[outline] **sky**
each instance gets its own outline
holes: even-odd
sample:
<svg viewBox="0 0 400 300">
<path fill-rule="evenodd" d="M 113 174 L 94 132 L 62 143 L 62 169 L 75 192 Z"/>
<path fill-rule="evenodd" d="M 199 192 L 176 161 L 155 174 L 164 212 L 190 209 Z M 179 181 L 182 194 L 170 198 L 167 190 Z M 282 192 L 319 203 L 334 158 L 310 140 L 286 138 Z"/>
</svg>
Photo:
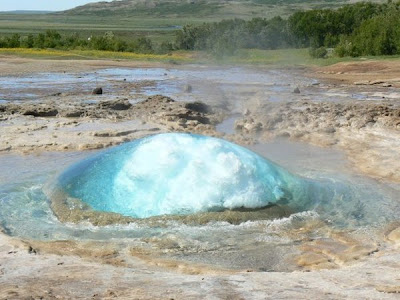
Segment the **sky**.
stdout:
<svg viewBox="0 0 400 300">
<path fill-rule="evenodd" d="M 0 0 L 0 11 L 21 10 L 51 10 L 56 11 L 69 9 L 77 6 L 92 2 L 105 1 L 103 0 Z"/>
</svg>

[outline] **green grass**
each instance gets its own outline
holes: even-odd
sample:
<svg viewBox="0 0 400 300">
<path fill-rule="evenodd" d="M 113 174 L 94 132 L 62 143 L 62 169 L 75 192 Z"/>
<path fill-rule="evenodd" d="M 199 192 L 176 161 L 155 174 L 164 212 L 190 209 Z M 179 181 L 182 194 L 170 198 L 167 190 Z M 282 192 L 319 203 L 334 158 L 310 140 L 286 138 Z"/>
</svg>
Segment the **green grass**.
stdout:
<svg viewBox="0 0 400 300">
<path fill-rule="evenodd" d="M 0 47 L 0 55 L 5 56 L 14 56 L 27 58 L 48 59 L 90 59 L 122 60 L 147 61 L 171 63 L 192 63 L 195 61 L 192 53 L 178 51 L 171 54 L 164 55 L 150 54 L 142 54 L 126 52 L 117 52 L 93 50 L 66 50 L 44 49 L 28 49 L 24 48 L 2 49 Z"/>
<path fill-rule="evenodd" d="M 288 66 L 327 66 L 342 62 L 352 62 L 374 60 L 396 60 L 400 59 L 400 55 L 396 56 L 375 56 L 353 57 L 345 57 L 341 58 L 336 56 L 332 56 L 327 58 L 322 59 L 312 58 L 309 54 L 309 49 L 284 49 L 272 50 L 246 49 L 238 50 L 236 55 L 224 57 L 220 59 L 216 59 L 209 56 L 198 54 L 199 61 L 205 62 L 209 62 L 227 65 L 249 65 L 281 67 Z"/>
</svg>

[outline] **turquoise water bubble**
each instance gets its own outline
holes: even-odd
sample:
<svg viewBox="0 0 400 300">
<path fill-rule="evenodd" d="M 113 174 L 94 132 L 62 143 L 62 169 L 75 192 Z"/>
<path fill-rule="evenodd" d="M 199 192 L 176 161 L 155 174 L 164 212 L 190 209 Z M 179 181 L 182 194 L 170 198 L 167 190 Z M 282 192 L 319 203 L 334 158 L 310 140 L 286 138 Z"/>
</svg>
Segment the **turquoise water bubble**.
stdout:
<svg viewBox="0 0 400 300">
<path fill-rule="evenodd" d="M 292 174 L 272 162 L 245 148 L 221 139 L 185 133 L 170 133 L 151 136 L 118 146 L 87 159 L 71 167 L 59 177 L 58 186 L 71 197 L 77 198 L 90 205 L 94 210 L 119 213 L 126 216 L 141 218 L 163 215 L 184 215 L 205 212 L 244 208 L 253 209 L 277 203 L 283 203 L 290 206 L 303 209 L 317 199 L 311 195 L 315 189 L 310 181 Z"/>
</svg>

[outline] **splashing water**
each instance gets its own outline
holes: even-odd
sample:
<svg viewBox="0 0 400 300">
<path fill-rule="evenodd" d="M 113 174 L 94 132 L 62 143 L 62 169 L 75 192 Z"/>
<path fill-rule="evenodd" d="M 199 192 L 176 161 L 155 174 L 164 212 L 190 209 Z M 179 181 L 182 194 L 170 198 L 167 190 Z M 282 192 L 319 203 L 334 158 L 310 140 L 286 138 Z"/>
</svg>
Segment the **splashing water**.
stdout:
<svg viewBox="0 0 400 300">
<path fill-rule="evenodd" d="M 96 210 L 119 213 L 123 215 L 141 218 L 160 215 L 173 214 L 180 215 L 240 208 L 259 208 L 280 202 L 296 208 L 304 208 L 311 199 L 310 194 L 311 183 L 303 178 L 297 177 L 280 167 L 247 149 L 221 139 L 189 134 L 170 133 L 152 136 L 119 146 L 76 164 L 61 175 L 59 179 L 59 187 L 70 196 L 82 200 Z"/>
</svg>

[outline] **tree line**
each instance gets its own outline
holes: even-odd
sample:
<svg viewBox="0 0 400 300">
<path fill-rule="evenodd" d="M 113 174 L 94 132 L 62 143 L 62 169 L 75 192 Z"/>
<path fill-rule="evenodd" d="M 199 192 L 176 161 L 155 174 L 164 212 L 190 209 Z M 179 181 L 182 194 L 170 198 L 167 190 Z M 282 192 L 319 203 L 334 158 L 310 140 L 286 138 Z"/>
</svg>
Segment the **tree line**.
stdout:
<svg viewBox="0 0 400 300">
<path fill-rule="evenodd" d="M 87 49 L 126 52 L 145 53 L 167 53 L 174 50 L 199 50 L 208 51 L 217 56 L 232 55 L 239 49 L 272 49 L 295 48 L 310 48 L 310 54 L 315 57 L 324 57 L 327 53 L 326 48 L 334 48 L 337 56 L 386 55 L 400 54 L 400 2 L 395 3 L 390 0 L 382 4 L 367 2 L 346 5 L 338 9 L 318 9 L 296 12 L 287 19 L 276 17 L 271 19 L 255 18 L 250 20 L 234 19 L 211 23 L 204 23 L 200 25 L 187 25 L 177 31 L 175 41 L 171 43 L 156 44 L 146 37 L 142 37 L 132 40 L 123 39 L 115 36 L 112 32 L 107 32 L 102 35 L 83 38 L 78 34 L 63 35 L 53 29 L 34 35 L 22 36 L 18 34 L 0 38 L 0 48 L 45 48 L 68 49 Z"/>
<path fill-rule="evenodd" d="M 248 21 L 237 19 L 211 23 L 205 23 L 199 26 L 187 25 L 178 32 L 175 45 L 177 49 L 194 50 L 206 50 L 221 55 L 230 54 L 239 49 L 247 48 L 268 49 L 293 48 L 311 48 L 310 54 L 317 57 L 321 57 L 327 54 L 326 48 L 335 48 L 336 54 L 340 56 L 385 55 L 400 54 L 400 2 L 395 3 L 388 1 L 387 3 L 381 4 L 366 2 L 361 2 L 344 6 L 338 9 L 318 9 L 296 12 L 287 19 L 277 17 L 270 19 L 255 18 Z"/>
<path fill-rule="evenodd" d="M 111 32 L 106 32 L 102 35 L 97 36 L 83 37 L 76 33 L 63 35 L 54 30 L 48 30 L 44 33 L 40 33 L 36 35 L 30 34 L 26 36 L 22 36 L 19 34 L 14 34 L 10 36 L 0 37 L 0 48 L 26 48 L 49 49 L 60 49 L 71 50 L 76 49 L 87 50 L 96 50 L 122 52 L 147 53 L 152 53 L 167 52 L 172 50 L 172 45 L 168 43 L 162 43 L 161 45 L 155 46 L 154 44 L 149 38 L 143 37 L 128 40 L 117 37 Z"/>
</svg>

